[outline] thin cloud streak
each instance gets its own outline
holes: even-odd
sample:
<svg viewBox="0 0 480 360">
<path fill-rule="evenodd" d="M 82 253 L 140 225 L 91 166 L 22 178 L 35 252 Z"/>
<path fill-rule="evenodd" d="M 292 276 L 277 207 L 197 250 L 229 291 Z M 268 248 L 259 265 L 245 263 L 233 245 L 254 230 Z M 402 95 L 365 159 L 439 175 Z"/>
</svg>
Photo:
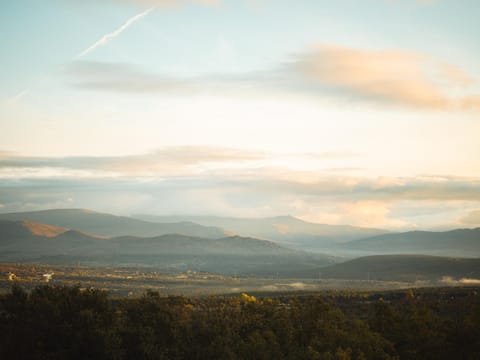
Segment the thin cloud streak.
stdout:
<svg viewBox="0 0 480 360">
<path fill-rule="evenodd" d="M 250 161 L 263 160 L 267 155 L 257 151 L 250 151 L 223 147 L 201 146 L 179 146 L 160 149 L 154 152 L 145 154 L 122 156 L 92 156 L 60 157 L 39 157 L 17 156 L 8 152 L 0 152 L 0 172 L 8 168 L 11 173 L 13 169 L 59 169 L 82 170 L 114 172 L 126 176 L 137 175 L 175 173 L 182 174 L 192 167 L 211 164 L 230 163 L 240 163 Z"/>
<path fill-rule="evenodd" d="M 65 74 L 73 77 L 74 81 L 73 86 L 80 89 L 138 94 L 158 92 L 172 92 L 176 91 L 184 93 L 189 93 L 194 91 L 199 87 L 195 85 L 195 81 L 178 79 L 174 77 L 162 76 L 155 74 L 145 72 L 133 65 L 121 63 L 104 63 L 92 61 L 76 61 L 65 68 Z"/>
<path fill-rule="evenodd" d="M 8 104 L 12 104 L 20 100 L 28 94 L 30 90 L 29 88 L 26 88 L 15 95 L 7 99 L 6 101 Z"/>
<path fill-rule="evenodd" d="M 235 168 L 239 168 L 245 171 L 262 167 L 268 163 L 279 164 L 286 163 L 290 164 L 300 160 L 317 169 L 328 166 L 331 160 L 351 159 L 359 155 L 348 151 L 329 151 L 317 153 L 273 153 L 253 150 L 214 146 L 199 145 L 195 146 L 183 146 L 165 147 L 149 153 L 119 156 L 82 156 L 50 157 L 18 156 L 13 153 L 0 151 L 0 178 L 27 178 L 33 175 L 40 177 L 77 175 L 81 176 L 82 172 L 92 175 L 96 173 L 96 177 L 108 175 L 125 176 L 143 176 L 147 177 L 181 175 L 196 173 L 207 171 L 212 174 L 219 170 L 228 172 Z"/>
<path fill-rule="evenodd" d="M 84 50 L 76 56 L 76 59 L 80 59 L 93 51 L 97 48 L 106 44 L 118 36 L 123 32 L 129 27 L 146 16 L 153 11 L 156 7 L 155 6 L 148 9 L 141 13 L 136 15 L 129 19 L 120 27 L 116 30 L 111 33 L 105 35 L 95 43 Z"/>
</svg>

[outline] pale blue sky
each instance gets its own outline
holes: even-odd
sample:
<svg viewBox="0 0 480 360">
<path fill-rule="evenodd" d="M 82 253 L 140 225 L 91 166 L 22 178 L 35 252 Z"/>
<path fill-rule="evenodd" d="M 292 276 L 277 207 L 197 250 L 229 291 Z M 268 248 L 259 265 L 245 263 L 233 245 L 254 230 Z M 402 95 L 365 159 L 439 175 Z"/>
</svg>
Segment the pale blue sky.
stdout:
<svg viewBox="0 0 480 360">
<path fill-rule="evenodd" d="M 480 208 L 480 141 L 480 40 L 480 2 L 472 0 L 346 0 L 332 1 L 243 0 L 195 1 L 131 0 L 92 1 L 66 0 L 1 2 L 0 11 L 0 212 L 51 207 L 84 207 L 127 214 L 149 210 L 158 213 L 196 213 L 198 201 L 207 201 L 206 213 L 245 216 L 265 216 L 289 213 L 312 221 L 398 228 L 468 226 L 480 225 L 471 220 Z M 182 192 L 176 191 L 175 183 L 181 184 Z M 108 183 L 117 190 L 107 192 Z M 324 189 L 334 189 L 328 197 Z"/>
<path fill-rule="evenodd" d="M 303 51 L 314 42 L 339 44 L 352 47 L 391 48 L 423 52 L 456 64 L 478 76 L 479 72 L 476 59 L 480 58 L 479 24 L 480 2 L 472 0 L 439 0 L 431 3 L 412 0 L 388 0 L 292 1 L 252 1 L 230 0 L 215 6 L 189 5 L 159 9 L 132 27 L 118 38 L 88 56 L 88 60 L 108 61 L 136 63 L 156 71 L 177 71 L 181 73 L 204 73 L 236 71 L 252 71 L 277 66 L 279 62 L 288 61 L 290 55 Z M 57 67 L 69 62 L 81 51 L 103 35 L 117 28 L 128 18 L 150 6 L 141 2 L 115 1 L 53 1 L 19 0 L 1 3 L 0 24 L 2 55 L 0 66 L 2 95 L 7 96 L 33 84 L 46 74 L 54 72 Z"/>
</svg>

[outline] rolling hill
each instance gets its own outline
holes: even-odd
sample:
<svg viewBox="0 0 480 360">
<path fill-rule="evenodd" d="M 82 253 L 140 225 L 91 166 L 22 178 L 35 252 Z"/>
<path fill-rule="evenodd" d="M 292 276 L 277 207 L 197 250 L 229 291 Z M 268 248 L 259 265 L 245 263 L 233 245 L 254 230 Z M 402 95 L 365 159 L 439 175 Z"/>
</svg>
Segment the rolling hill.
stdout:
<svg viewBox="0 0 480 360">
<path fill-rule="evenodd" d="M 148 237 L 175 233 L 193 236 L 212 238 L 220 238 L 233 234 L 223 229 L 212 226 L 203 226 L 187 221 L 171 223 L 156 223 L 145 221 L 123 216 L 118 216 L 81 209 L 54 209 L 50 210 L 0 214 L 0 220 L 23 221 L 30 221 L 38 223 L 47 224 L 59 227 L 78 230 L 84 232 L 104 236 L 119 236 L 130 235 L 135 236 Z"/>
<path fill-rule="evenodd" d="M 52 254 L 62 254 L 70 252 L 74 249 L 78 248 L 82 248 L 93 245 L 103 239 L 94 235 L 90 235 L 85 233 L 45 224 L 37 223 L 30 221 L 16 221 L 0 220 L 0 261 L 22 261 Z"/>
<path fill-rule="evenodd" d="M 455 279 L 468 278 L 480 279 L 480 259 L 456 258 L 419 255 L 379 255 L 363 257 L 325 267 L 320 269 L 322 277 L 327 278 L 369 280 L 405 281 L 426 280 L 438 281 L 445 277 L 450 277 Z"/>
<path fill-rule="evenodd" d="M 480 228 L 474 229 L 459 229 L 443 232 L 416 231 L 393 234 L 386 234 L 354 241 L 345 244 L 345 248 L 365 251 L 374 254 L 423 254 L 449 256 L 472 257 L 480 257 Z"/>
</svg>

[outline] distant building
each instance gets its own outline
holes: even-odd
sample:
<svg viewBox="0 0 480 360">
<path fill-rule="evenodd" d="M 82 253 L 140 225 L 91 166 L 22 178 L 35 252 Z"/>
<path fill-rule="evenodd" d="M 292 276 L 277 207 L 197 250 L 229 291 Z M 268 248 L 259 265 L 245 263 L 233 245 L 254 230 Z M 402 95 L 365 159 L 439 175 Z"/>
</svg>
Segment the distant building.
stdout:
<svg viewBox="0 0 480 360">
<path fill-rule="evenodd" d="M 52 273 L 45 273 L 47 274 L 43 274 L 43 277 L 45 281 L 46 282 L 48 283 L 52 278 L 54 274 Z"/>
<path fill-rule="evenodd" d="M 8 279 L 9 281 L 13 281 L 17 279 L 17 278 L 16 274 L 9 272 L 8 275 Z"/>
</svg>

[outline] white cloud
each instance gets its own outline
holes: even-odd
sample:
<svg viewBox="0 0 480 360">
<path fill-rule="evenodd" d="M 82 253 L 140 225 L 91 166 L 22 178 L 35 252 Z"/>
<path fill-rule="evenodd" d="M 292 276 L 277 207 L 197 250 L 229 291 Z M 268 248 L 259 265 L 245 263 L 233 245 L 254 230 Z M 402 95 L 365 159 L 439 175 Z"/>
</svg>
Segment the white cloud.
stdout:
<svg viewBox="0 0 480 360">
<path fill-rule="evenodd" d="M 68 170 L 57 168 L 58 173 L 41 178 L 33 176 L 28 172 L 13 178 L 0 176 L 0 197 L 4 206 L 1 212 L 46 208 L 55 203 L 57 207 L 71 207 L 70 199 L 75 199 L 75 206 L 117 213 L 210 214 L 229 216 L 250 216 L 257 217 L 290 214 L 310 221 L 334 224 L 351 224 L 360 226 L 401 229 L 452 224 L 458 218 L 460 209 L 480 207 L 480 179 L 468 178 L 411 177 L 390 179 L 323 175 L 319 173 L 298 172 L 285 169 L 250 168 L 251 162 L 257 161 L 257 153 L 223 154 L 183 154 L 178 151 L 175 168 L 160 175 L 148 175 L 129 165 L 133 158 L 124 159 L 114 158 L 113 163 L 122 168 L 123 173 L 107 176 L 97 168 L 112 166 L 111 159 L 72 158 L 81 166 L 95 166 L 94 177 L 77 170 Z M 191 165 L 206 162 L 213 165 L 192 171 L 186 171 Z M 152 166 L 147 157 L 146 162 L 139 161 L 138 168 L 148 168 Z M 236 168 L 224 167 L 231 160 L 242 165 Z M 166 151 L 160 157 L 168 157 Z M 64 163 L 68 163 L 68 159 L 60 159 Z M 11 169 L 5 174 L 12 174 Z"/>
<path fill-rule="evenodd" d="M 244 162 L 261 160 L 265 158 L 267 154 L 257 151 L 242 150 L 233 148 L 206 146 L 178 146 L 163 148 L 153 152 L 145 154 L 121 156 L 50 157 L 39 157 L 17 156 L 8 152 L 0 152 L 0 177 L 6 178 L 25 177 L 54 177 L 66 174 L 77 177 L 100 177 L 108 175 L 125 176 L 146 176 L 185 175 L 196 171 L 196 167 L 200 167 L 212 164 L 217 165 L 231 163 L 240 164 Z"/>
</svg>

